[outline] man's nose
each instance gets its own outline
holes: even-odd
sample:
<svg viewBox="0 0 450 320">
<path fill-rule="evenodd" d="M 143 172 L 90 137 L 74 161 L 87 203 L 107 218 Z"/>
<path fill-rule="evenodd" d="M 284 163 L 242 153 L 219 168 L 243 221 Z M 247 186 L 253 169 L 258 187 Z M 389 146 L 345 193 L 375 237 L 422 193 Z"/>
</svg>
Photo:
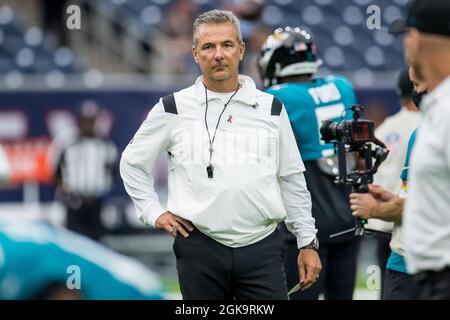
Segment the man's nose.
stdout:
<svg viewBox="0 0 450 320">
<path fill-rule="evenodd" d="M 214 56 L 215 60 L 221 60 L 223 59 L 223 55 L 222 48 L 219 46 L 218 46 L 215 51 L 215 55 Z"/>
</svg>

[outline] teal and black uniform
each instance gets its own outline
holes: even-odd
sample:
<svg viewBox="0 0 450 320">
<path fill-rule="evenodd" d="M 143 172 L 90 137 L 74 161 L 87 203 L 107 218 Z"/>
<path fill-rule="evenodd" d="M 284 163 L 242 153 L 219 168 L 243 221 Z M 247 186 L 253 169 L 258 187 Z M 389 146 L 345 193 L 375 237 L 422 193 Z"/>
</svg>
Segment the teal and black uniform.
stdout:
<svg viewBox="0 0 450 320">
<path fill-rule="evenodd" d="M 386 265 L 386 270 L 384 279 L 383 294 L 383 300 L 412 300 L 419 299 L 420 295 L 419 287 L 414 280 L 412 275 L 408 275 L 404 257 L 396 252 L 391 250 L 391 252 Z M 410 156 L 415 142 L 417 128 L 411 135 L 408 144 L 404 167 L 401 173 L 402 185 L 401 193 L 407 193 L 408 185 L 408 172 Z"/>
<path fill-rule="evenodd" d="M 336 161 L 333 144 L 325 144 L 321 139 L 320 131 L 321 123 L 325 120 L 339 121 L 353 118 L 350 109 L 356 102 L 355 94 L 351 83 L 345 78 L 341 76 L 328 76 L 321 78 L 315 78 L 308 82 L 293 82 L 285 83 L 268 88 L 267 92 L 275 96 L 282 101 L 288 114 L 291 125 L 306 169 L 305 174 L 308 189 L 311 193 L 312 207 L 312 214 L 315 219 L 320 244 L 319 249 L 319 254 L 323 268 L 320 279 L 309 289 L 303 292 L 297 292 L 291 295 L 289 299 L 316 300 L 320 293 L 324 293 L 326 299 L 346 300 L 352 299 L 356 273 L 357 241 L 352 232 L 344 236 L 329 239 L 331 235 L 354 227 L 354 221 L 349 204 L 349 193 L 344 186 L 338 186 L 334 182 L 336 166 L 326 166 L 326 159 Z M 297 257 L 298 253 L 294 236 L 288 232 L 284 225 L 279 225 L 285 234 L 287 253 L 285 261 L 285 268 L 288 288 L 292 288 L 298 281 Z"/>
<path fill-rule="evenodd" d="M 130 258 L 118 254 L 93 241 L 64 229 L 55 227 L 44 223 L 27 222 L 13 223 L 0 222 L 0 299 L 33 299 L 50 284 L 61 284 L 71 289 L 79 289 L 83 299 L 124 299 L 164 299 L 161 283 L 157 275 L 142 264 Z"/>
<path fill-rule="evenodd" d="M 407 272 L 405 261 L 403 256 L 393 251 L 392 250 L 387 263 L 386 268 L 392 270 L 404 273 L 408 273 Z M 408 173 L 410 156 L 415 142 L 417 128 L 411 135 L 408 144 L 407 152 L 406 154 L 404 167 L 403 167 L 400 178 L 402 179 L 403 183 L 402 189 L 407 187 Z M 408 190 L 403 190 L 406 191 Z"/>
<path fill-rule="evenodd" d="M 312 82 L 292 83 L 286 83 L 268 88 L 267 92 L 275 96 L 282 101 L 289 116 L 290 121 L 303 161 L 311 161 L 319 159 L 325 154 L 326 155 L 333 151 L 333 144 L 324 144 L 320 136 L 320 125 L 325 120 L 339 121 L 352 118 L 351 111 L 346 110 L 356 103 L 356 98 L 351 84 L 346 78 L 339 76 L 326 76 L 328 77 L 312 79 Z"/>
<path fill-rule="evenodd" d="M 320 129 L 321 123 L 325 120 L 339 121 L 353 118 L 350 109 L 357 101 L 351 84 L 345 77 L 333 75 L 314 79 L 310 82 L 293 82 L 278 85 L 268 88 L 267 92 L 275 96 L 282 101 L 288 114 L 301 156 L 306 168 L 305 176 L 308 188 L 312 197 L 312 212 L 315 219 L 320 243 L 330 242 L 330 235 L 354 227 L 354 222 L 348 202 L 348 194 L 343 187 L 334 185 L 334 177 L 323 172 L 323 166 L 319 165 L 319 159 L 335 154 L 333 144 L 326 144 L 321 140 Z"/>
</svg>

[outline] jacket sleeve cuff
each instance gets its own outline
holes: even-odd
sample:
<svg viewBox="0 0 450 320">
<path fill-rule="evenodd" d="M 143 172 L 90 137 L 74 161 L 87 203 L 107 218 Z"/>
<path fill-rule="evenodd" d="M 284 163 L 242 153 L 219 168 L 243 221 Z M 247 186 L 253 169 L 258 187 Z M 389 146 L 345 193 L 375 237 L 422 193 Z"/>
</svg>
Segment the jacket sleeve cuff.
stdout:
<svg viewBox="0 0 450 320">
<path fill-rule="evenodd" d="M 297 243 L 298 249 L 299 249 L 309 244 L 315 239 L 316 235 L 316 233 L 315 232 L 307 233 L 303 232 L 302 236 L 300 238 L 298 235 L 297 239 Z"/>
<path fill-rule="evenodd" d="M 148 227 L 152 226 L 152 227 L 156 228 L 156 221 L 161 215 L 167 211 L 166 209 L 162 208 L 160 204 L 159 203 L 155 205 L 151 205 L 146 208 L 143 213 L 140 217 L 140 219 L 144 224 L 144 225 Z"/>
</svg>

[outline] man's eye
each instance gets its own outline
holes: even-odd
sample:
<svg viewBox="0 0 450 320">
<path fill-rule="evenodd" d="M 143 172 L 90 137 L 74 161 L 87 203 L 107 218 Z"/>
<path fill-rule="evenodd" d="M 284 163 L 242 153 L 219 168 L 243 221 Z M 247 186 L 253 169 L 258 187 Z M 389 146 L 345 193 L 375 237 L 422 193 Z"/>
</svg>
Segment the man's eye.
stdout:
<svg viewBox="0 0 450 320">
<path fill-rule="evenodd" d="M 226 43 L 225 46 L 226 47 L 232 47 L 234 46 L 230 43 Z"/>
</svg>

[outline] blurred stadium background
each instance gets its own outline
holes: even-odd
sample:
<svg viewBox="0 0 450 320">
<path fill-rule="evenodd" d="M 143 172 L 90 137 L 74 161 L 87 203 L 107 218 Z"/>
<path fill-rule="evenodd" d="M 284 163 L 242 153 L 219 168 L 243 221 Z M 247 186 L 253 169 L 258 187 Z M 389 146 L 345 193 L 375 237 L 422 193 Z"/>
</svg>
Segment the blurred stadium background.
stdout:
<svg viewBox="0 0 450 320">
<path fill-rule="evenodd" d="M 387 26 L 405 11 L 407 0 L 199 0 L 0 0 L 0 140 L 11 162 L 13 171 L 9 181 L 0 187 L 0 219 L 44 219 L 56 224 L 64 224 L 65 216 L 64 207 L 55 200 L 53 161 L 54 150 L 76 133 L 75 111 L 84 99 L 94 99 L 105 109 L 97 125 L 100 132 L 114 140 L 121 152 L 124 148 L 152 105 L 163 95 L 191 84 L 199 72 L 191 56 L 192 22 L 198 13 L 215 8 L 230 9 L 240 17 L 247 48 L 241 72 L 250 75 L 261 85 L 255 64 L 259 49 L 266 36 L 276 27 L 301 25 L 307 27 L 315 37 L 319 56 L 324 60 L 320 74 L 335 73 L 346 75 L 354 84 L 359 101 L 366 106 L 365 116 L 378 124 L 388 115 L 395 113 L 399 108 L 395 88 L 396 73 L 404 66 L 402 42 L 387 33 Z M 105 232 L 102 242 L 110 248 L 137 258 L 159 273 L 166 283 L 167 289 L 177 297 L 176 271 L 169 236 L 156 230 L 143 229 L 118 177 L 115 187 L 102 213 Z M 375 264 L 374 243 L 371 238 L 365 238 L 361 246 L 358 288 L 356 298 L 378 299 L 378 290 L 366 290 L 367 266 Z M 76 4 L 81 10 L 81 30 L 69 30 L 66 26 L 66 8 Z M 161 159 L 155 171 L 157 187 L 164 203 L 166 191 L 165 161 Z M 380 9 L 380 29 L 369 29 L 366 23 L 372 12 L 366 12 L 372 4 Z"/>
</svg>

